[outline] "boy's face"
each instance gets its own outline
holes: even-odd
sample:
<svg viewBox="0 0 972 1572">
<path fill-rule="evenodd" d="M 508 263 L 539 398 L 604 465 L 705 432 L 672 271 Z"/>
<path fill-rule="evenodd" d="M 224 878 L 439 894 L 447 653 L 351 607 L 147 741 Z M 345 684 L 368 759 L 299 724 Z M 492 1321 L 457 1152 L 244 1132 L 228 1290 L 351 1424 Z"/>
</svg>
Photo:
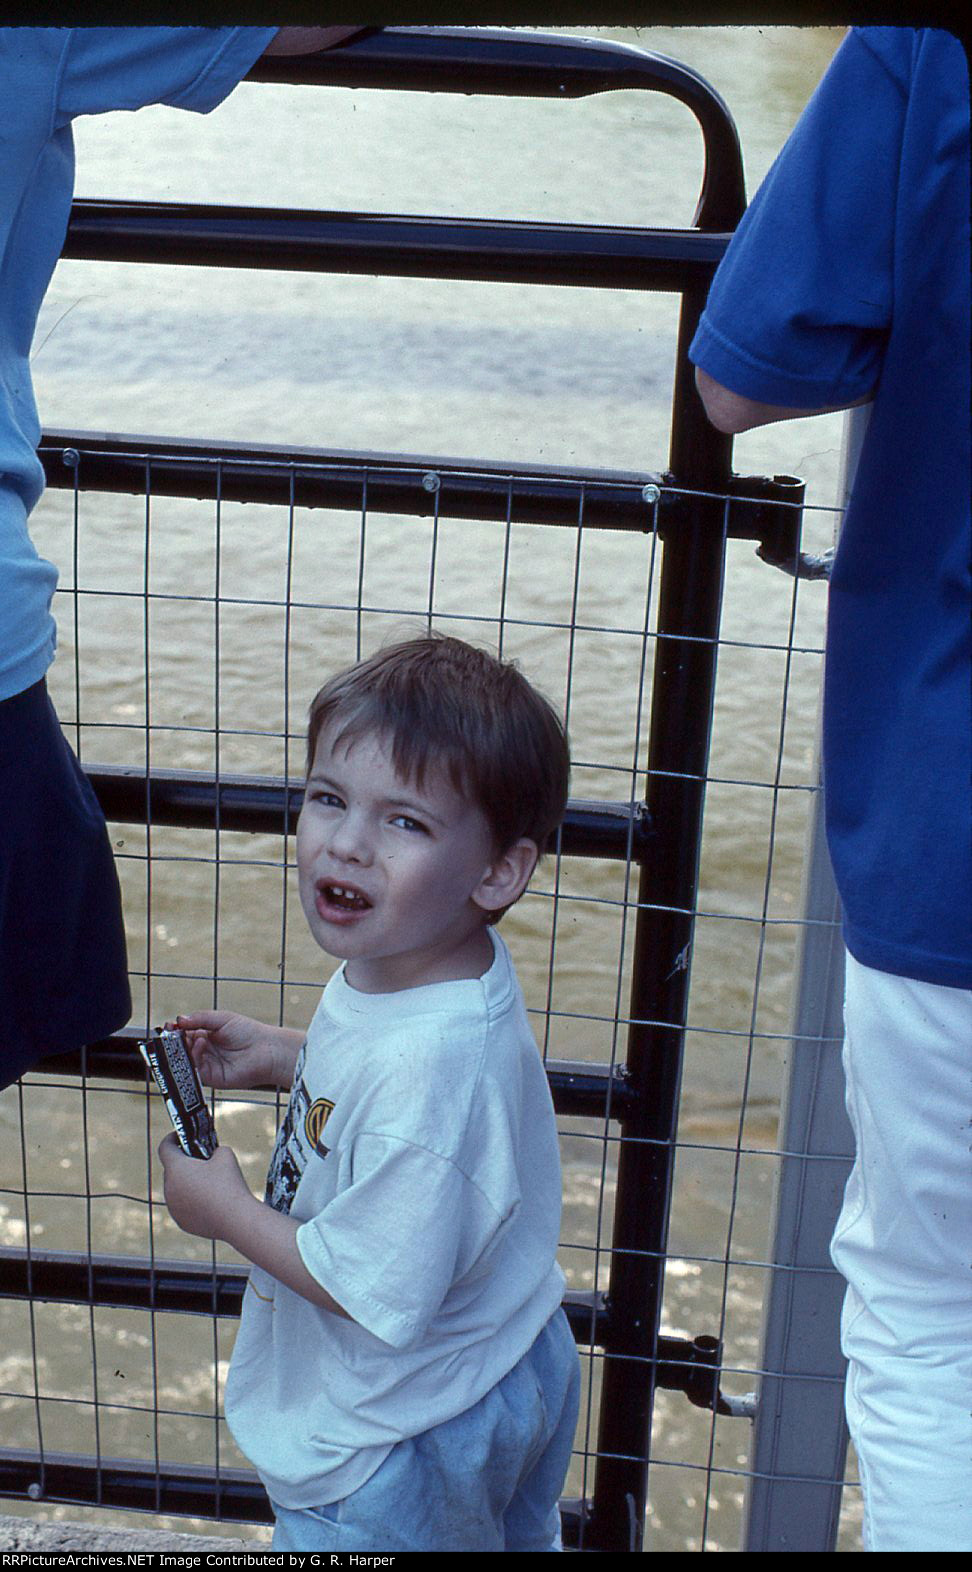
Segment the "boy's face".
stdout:
<svg viewBox="0 0 972 1572">
<path fill-rule="evenodd" d="M 492 834 L 482 811 L 456 792 L 443 772 L 428 770 L 422 788 L 399 776 L 384 738 L 370 734 L 334 746 L 334 728 L 325 727 L 319 737 L 297 828 L 297 856 L 301 902 L 315 941 L 328 953 L 346 959 L 346 981 L 363 992 L 388 992 L 432 982 L 479 976 L 491 965 L 493 951 L 485 925 L 486 913 L 506 903 L 496 892 Z"/>
</svg>

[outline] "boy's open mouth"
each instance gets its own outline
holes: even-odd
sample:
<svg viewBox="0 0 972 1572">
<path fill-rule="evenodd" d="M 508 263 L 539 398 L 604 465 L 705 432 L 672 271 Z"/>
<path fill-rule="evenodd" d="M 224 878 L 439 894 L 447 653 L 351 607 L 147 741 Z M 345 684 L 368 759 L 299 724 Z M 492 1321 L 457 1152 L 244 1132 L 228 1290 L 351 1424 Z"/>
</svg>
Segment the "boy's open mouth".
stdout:
<svg viewBox="0 0 972 1572">
<path fill-rule="evenodd" d="M 318 887 L 320 894 L 328 905 L 349 911 L 361 911 L 369 909 L 372 903 L 354 887 L 331 883 L 323 883 Z"/>
</svg>

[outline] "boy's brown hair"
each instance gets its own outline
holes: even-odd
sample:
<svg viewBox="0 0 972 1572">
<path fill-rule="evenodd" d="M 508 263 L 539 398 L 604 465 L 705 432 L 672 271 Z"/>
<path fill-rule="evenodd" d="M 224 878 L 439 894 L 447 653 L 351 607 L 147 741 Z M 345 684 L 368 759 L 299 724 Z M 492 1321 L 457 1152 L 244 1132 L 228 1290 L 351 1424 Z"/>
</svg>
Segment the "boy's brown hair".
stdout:
<svg viewBox="0 0 972 1572">
<path fill-rule="evenodd" d="M 454 788 L 482 811 L 493 833 L 497 852 L 506 851 L 523 836 L 535 842 L 541 854 L 564 814 L 568 789 L 569 749 L 564 727 L 549 702 L 533 688 L 517 666 L 450 636 L 429 634 L 393 644 L 329 679 L 310 705 L 306 771 L 311 769 L 321 731 L 333 722 L 338 728 L 335 740 L 349 742 L 367 733 L 389 738 L 394 766 L 403 778 L 414 780 L 420 789 L 427 769 L 443 768 Z"/>
</svg>

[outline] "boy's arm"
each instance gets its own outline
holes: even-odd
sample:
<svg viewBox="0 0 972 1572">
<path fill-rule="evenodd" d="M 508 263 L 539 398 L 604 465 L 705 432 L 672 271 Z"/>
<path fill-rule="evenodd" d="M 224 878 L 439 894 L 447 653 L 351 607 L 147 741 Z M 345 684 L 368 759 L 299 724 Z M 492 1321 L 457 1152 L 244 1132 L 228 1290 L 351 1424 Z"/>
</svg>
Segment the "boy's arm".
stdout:
<svg viewBox="0 0 972 1572">
<path fill-rule="evenodd" d="M 246 1184 L 233 1151 L 221 1145 L 208 1160 L 187 1157 L 174 1134 L 166 1137 L 158 1150 L 163 1165 L 165 1201 L 176 1223 L 189 1233 L 226 1242 L 253 1263 L 315 1305 L 352 1320 L 340 1304 L 314 1278 L 304 1264 L 295 1239 L 300 1223 L 257 1199 Z"/>
<path fill-rule="evenodd" d="M 233 1012 L 206 1010 L 177 1016 L 175 1024 L 183 1033 L 188 1049 L 205 1084 L 221 1089 L 243 1089 L 266 1085 L 287 1088 L 292 1085 L 296 1063 L 305 1034 L 290 1028 L 271 1026 Z"/>
</svg>

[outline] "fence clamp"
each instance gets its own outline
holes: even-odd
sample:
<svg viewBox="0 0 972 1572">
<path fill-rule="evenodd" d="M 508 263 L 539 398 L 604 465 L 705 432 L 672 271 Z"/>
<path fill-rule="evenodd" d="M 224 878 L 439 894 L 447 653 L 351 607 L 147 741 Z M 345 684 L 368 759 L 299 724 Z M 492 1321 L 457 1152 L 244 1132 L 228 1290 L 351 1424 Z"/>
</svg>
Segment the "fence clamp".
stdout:
<svg viewBox="0 0 972 1572">
<path fill-rule="evenodd" d="M 798 477 L 787 475 L 745 477 L 733 474 L 729 490 L 729 538 L 757 539 L 757 557 L 797 579 L 818 580 L 829 578 L 834 551 L 827 551 L 820 555 L 807 554 L 800 549 L 805 483 Z"/>
<path fill-rule="evenodd" d="M 798 552 L 789 557 L 780 557 L 762 545 L 757 547 L 756 555 L 769 564 L 797 579 L 810 580 L 829 580 L 835 552 L 832 548 L 819 555 Z"/>
</svg>

